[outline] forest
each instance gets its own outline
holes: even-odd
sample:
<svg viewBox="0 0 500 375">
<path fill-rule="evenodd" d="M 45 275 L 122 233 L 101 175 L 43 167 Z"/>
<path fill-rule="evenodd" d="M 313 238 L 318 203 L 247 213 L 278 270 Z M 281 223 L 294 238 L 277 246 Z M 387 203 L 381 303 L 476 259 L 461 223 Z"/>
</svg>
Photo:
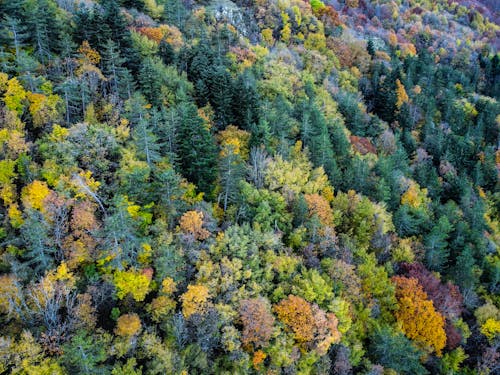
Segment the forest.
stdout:
<svg viewBox="0 0 500 375">
<path fill-rule="evenodd" d="M 494 375 L 500 372 L 500 8 L 497 0 L 0 0 L 0 374 L 46 375 L 79 374 L 140 375 L 255 374 L 282 375 Z"/>
</svg>

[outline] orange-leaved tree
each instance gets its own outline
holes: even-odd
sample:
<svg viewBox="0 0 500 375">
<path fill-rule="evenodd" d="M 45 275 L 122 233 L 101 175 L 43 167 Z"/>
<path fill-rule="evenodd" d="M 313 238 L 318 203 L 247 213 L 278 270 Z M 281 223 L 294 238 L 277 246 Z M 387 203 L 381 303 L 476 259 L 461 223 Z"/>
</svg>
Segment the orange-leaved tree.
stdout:
<svg viewBox="0 0 500 375">
<path fill-rule="evenodd" d="M 443 316 L 435 310 L 433 303 L 427 296 L 417 279 L 400 276 L 394 276 L 392 279 L 396 286 L 396 297 L 398 301 L 399 307 L 395 314 L 398 322 L 401 326 L 402 330 L 407 337 L 415 341 L 418 345 L 427 350 L 431 351 L 435 351 L 438 356 L 441 356 L 441 352 L 446 343 L 446 334 L 444 328 L 445 321 Z"/>
</svg>

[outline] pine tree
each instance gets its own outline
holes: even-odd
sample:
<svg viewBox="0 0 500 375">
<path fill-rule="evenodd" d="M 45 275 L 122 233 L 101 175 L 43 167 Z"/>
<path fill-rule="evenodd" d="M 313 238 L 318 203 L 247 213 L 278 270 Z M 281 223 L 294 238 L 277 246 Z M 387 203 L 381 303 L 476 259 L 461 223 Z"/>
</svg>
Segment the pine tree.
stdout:
<svg viewBox="0 0 500 375">
<path fill-rule="evenodd" d="M 160 160 L 159 152 L 160 146 L 157 141 L 157 139 L 151 129 L 150 119 L 150 115 L 147 110 L 147 104 L 143 96 L 136 93 L 127 103 L 128 114 L 133 130 L 133 138 L 140 156 L 144 158 L 150 168 L 154 162 Z"/>
<path fill-rule="evenodd" d="M 131 93 L 134 87 L 133 79 L 129 71 L 124 66 L 126 60 L 122 58 L 120 52 L 116 43 L 111 40 L 108 40 L 105 45 L 102 55 L 102 70 L 107 79 L 106 83 L 111 94 L 115 102 L 116 102 L 118 98 L 125 99 L 130 99 Z"/>
<path fill-rule="evenodd" d="M 56 251 L 49 236 L 50 226 L 40 212 L 36 210 L 30 210 L 21 228 L 21 237 L 26 247 L 26 251 L 22 258 L 26 259 L 24 264 L 32 267 L 35 274 L 42 275 L 54 265 L 55 261 L 54 257 Z"/>
<path fill-rule="evenodd" d="M 426 249 L 425 256 L 427 265 L 429 269 L 440 272 L 446 268 L 449 255 L 449 251 L 447 241 L 449 234 L 453 229 L 453 227 L 445 216 L 442 216 L 429 234 L 425 236 L 424 242 Z"/>
<path fill-rule="evenodd" d="M 205 192 L 209 192 L 216 177 L 216 166 L 217 162 L 216 153 L 216 146 L 213 138 L 209 130 L 202 120 L 198 115 L 196 107 L 193 103 L 183 102 L 178 107 L 179 116 L 181 120 L 177 134 L 178 152 L 180 168 L 182 172 L 188 180 L 194 182 L 201 191 Z"/>
</svg>

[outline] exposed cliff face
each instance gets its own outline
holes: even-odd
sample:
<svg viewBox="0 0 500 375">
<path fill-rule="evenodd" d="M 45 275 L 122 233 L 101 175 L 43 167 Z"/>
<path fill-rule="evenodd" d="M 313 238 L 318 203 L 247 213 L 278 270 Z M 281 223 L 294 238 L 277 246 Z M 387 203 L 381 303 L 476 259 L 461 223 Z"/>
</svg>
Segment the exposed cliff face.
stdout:
<svg viewBox="0 0 500 375">
<path fill-rule="evenodd" d="M 236 28 L 240 34 L 248 38 L 253 39 L 255 33 L 258 29 L 255 23 L 255 20 L 251 13 L 246 9 L 240 7 L 233 2 L 228 0 L 215 0 L 206 8 L 215 18 L 219 22 L 227 22 Z"/>
</svg>

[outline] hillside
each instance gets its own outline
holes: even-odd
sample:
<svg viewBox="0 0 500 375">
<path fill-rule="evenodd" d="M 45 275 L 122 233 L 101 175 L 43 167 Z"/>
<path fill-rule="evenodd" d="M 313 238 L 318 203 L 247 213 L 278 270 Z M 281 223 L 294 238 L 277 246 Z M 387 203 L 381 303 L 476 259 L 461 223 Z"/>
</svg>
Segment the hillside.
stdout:
<svg viewBox="0 0 500 375">
<path fill-rule="evenodd" d="M 500 9 L 496 0 L 236 0 L 0 0 L 0 374 L 180 374 L 494 375 L 500 373 Z"/>
</svg>

